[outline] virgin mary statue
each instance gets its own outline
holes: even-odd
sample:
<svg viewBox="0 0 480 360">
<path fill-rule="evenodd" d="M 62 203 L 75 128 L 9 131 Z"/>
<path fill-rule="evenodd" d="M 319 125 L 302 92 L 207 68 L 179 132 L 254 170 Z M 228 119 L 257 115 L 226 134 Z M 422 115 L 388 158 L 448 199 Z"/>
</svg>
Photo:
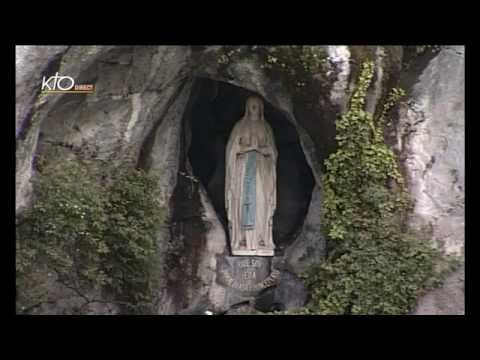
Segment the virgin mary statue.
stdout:
<svg viewBox="0 0 480 360">
<path fill-rule="evenodd" d="M 276 205 L 276 167 L 277 153 L 273 133 L 271 128 L 264 118 L 263 101 L 257 96 L 247 98 L 245 113 L 243 117 L 237 122 L 232 131 L 226 149 L 226 167 L 225 196 L 232 255 L 273 256 L 275 248 L 272 237 L 272 221 Z"/>
</svg>

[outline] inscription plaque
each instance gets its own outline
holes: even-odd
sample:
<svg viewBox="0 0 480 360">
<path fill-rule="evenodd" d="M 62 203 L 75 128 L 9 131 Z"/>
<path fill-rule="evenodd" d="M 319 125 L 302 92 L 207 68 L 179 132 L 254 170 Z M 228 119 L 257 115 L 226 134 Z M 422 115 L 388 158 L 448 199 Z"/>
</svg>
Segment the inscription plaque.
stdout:
<svg viewBox="0 0 480 360">
<path fill-rule="evenodd" d="M 243 292 L 255 292 L 274 285 L 280 273 L 276 270 L 271 271 L 271 263 L 268 258 L 255 258 L 251 257 L 247 258 L 227 257 L 225 262 L 219 271 L 219 280 L 225 285 L 236 290 Z"/>
</svg>

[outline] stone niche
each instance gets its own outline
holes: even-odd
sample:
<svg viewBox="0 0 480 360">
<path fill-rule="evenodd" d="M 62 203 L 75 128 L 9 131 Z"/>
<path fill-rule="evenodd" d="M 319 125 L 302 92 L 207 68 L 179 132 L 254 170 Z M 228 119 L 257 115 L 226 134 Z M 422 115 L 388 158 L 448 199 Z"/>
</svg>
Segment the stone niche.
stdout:
<svg viewBox="0 0 480 360">
<path fill-rule="evenodd" d="M 185 117 L 185 125 L 189 134 L 189 147 L 185 150 L 194 175 L 199 179 L 207 193 L 223 226 L 227 230 L 224 192 L 225 182 L 225 155 L 226 145 L 233 126 L 243 116 L 247 97 L 255 94 L 243 88 L 210 79 L 197 78 L 192 93 L 190 108 Z M 265 101 L 265 118 L 272 128 L 278 153 L 277 168 L 277 206 L 273 223 L 273 238 L 276 248 L 276 255 L 281 255 L 286 247 L 292 243 L 301 227 L 308 210 L 314 184 L 314 179 L 301 147 L 296 129 L 281 112 Z"/>
</svg>

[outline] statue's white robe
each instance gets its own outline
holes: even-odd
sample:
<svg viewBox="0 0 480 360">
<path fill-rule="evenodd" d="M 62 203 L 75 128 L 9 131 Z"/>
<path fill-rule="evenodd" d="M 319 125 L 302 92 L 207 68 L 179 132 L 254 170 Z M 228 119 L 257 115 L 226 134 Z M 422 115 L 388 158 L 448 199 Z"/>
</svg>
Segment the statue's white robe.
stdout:
<svg viewBox="0 0 480 360">
<path fill-rule="evenodd" d="M 263 118 L 255 121 L 244 117 L 233 128 L 226 150 L 226 175 L 225 190 L 226 206 L 229 224 L 230 241 L 233 255 L 274 256 L 274 245 L 272 237 L 272 227 L 273 217 L 276 206 L 276 168 L 277 152 L 271 127 Z M 255 224 L 251 230 L 242 226 L 242 200 L 244 196 L 244 181 L 248 151 L 257 151 L 256 162 L 256 191 Z"/>
</svg>

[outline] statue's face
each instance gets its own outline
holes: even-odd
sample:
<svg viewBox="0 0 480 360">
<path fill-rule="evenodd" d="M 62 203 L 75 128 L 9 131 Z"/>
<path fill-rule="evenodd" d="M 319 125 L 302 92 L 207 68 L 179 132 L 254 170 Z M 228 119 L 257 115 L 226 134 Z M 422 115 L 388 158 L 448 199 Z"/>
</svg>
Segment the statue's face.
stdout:
<svg viewBox="0 0 480 360">
<path fill-rule="evenodd" d="M 261 116 L 261 107 L 258 101 L 258 100 L 255 99 L 248 102 L 248 110 L 250 117 L 250 119 L 256 121 L 260 120 Z"/>
</svg>

